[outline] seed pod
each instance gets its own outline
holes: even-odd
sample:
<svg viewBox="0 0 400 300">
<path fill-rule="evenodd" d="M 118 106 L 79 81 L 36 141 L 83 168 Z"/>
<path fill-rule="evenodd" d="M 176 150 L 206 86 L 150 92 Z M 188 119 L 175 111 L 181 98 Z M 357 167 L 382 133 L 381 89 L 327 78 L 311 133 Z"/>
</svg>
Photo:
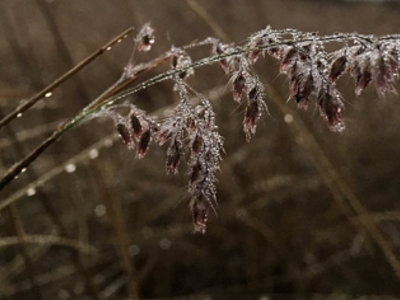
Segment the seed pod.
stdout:
<svg viewBox="0 0 400 300">
<path fill-rule="evenodd" d="M 268 49 L 268 53 L 272 56 L 276 58 L 280 58 L 279 57 L 281 53 L 280 48 L 278 47 L 272 47 Z"/>
<path fill-rule="evenodd" d="M 304 108 L 306 109 L 308 104 L 309 98 L 312 92 L 314 87 L 314 83 L 312 74 L 310 73 L 306 80 L 302 83 L 302 86 L 299 86 L 298 89 L 297 93 L 295 95 L 296 102 L 298 103 L 299 108 Z"/>
<path fill-rule="evenodd" d="M 202 139 L 199 134 L 196 134 L 196 135 L 193 141 L 192 146 L 192 151 L 197 154 L 198 153 L 199 153 L 203 144 Z"/>
<path fill-rule="evenodd" d="M 334 61 L 331 67 L 330 73 L 329 76 L 330 81 L 333 82 L 337 80 L 337 78 L 341 76 L 345 70 L 346 68 L 347 63 L 347 59 L 346 56 L 341 56 Z"/>
<path fill-rule="evenodd" d="M 168 129 L 162 129 L 157 136 L 158 142 L 161 146 L 162 145 L 170 139 L 172 135 L 172 132 Z"/>
<path fill-rule="evenodd" d="M 204 107 L 199 105 L 199 106 L 196 107 L 196 112 L 197 116 L 201 119 L 204 119 L 205 118 L 205 114 L 206 110 Z"/>
<path fill-rule="evenodd" d="M 132 113 L 130 116 L 131 126 L 134 132 L 134 134 L 136 138 L 139 138 L 142 132 L 142 127 L 140 122 L 138 118 Z"/>
<path fill-rule="evenodd" d="M 256 100 L 256 99 L 260 93 L 259 88 L 257 84 L 249 91 L 248 95 L 248 99 L 251 100 Z"/>
<path fill-rule="evenodd" d="M 178 63 L 178 59 L 177 55 L 173 55 L 171 59 L 171 65 L 172 69 L 176 69 Z"/>
<path fill-rule="evenodd" d="M 262 51 L 263 50 L 255 50 L 257 51 L 253 51 L 249 53 L 249 59 L 251 63 L 254 63 L 258 58 L 258 57 Z"/>
<path fill-rule="evenodd" d="M 234 100 L 240 102 L 241 97 L 243 90 L 244 90 L 246 81 L 244 76 L 243 76 L 242 72 L 240 72 L 233 81 L 233 94 Z"/>
<path fill-rule="evenodd" d="M 374 61 L 372 71 L 371 69 L 372 74 L 372 78 L 376 89 L 379 95 L 383 96 L 385 93 L 390 92 L 396 93 L 394 86 L 394 75 L 396 71 L 392 71 L 393 67 L 388 57 L 386 60 L 381 53 L 377 53 L 377 57 Z"/>
<path fill-rule="evenodd" d="M 175 143 L 168 149 L 168 151 L 166 163 L 166 169 L 168 174 L 170 173 L 177 174 L 178 172 L 178 166 L 180 162 L 181 154 L 180 148 L 178 146 L 175 141 Z"/>
<path fill-rule="evenodd" d="M 208 218 L 209 204 L 203 199 L 197 199 L 195 198 L 191 200 L 190 204 L 190 208 L 192 212 L 192 218 L 195 232 L 199 232 L 203 234 L 205 233 L 207 220 Z"/>
<path fill-rule="evenodd" d="M 201 163 L 197 161 L 195 165 L 191 167 L 190 179 L 190 183 L 191 185 L 197 181 L 200 176 L 202 168 Z"/>
<path fill-rule="evenodd" d="M 398 68 L 399 68 L 398 55 L 397 51 L 394 49 L 392 50 L 391 50 L 387 56 L 387 61 L 388 65 L 390 68 L 390 72 L 393 74 L 397 74 Z"/>
<path fill-rule="evenodd" d="M 364 90 L 371 80 L 371 72 L 366 68 L 365 67 L 357 77 L 356 80 L 356 86 L 355 91 L 356 95 L 360 95 L 362 91 L 363 90 Z"/>
<path fill-rule="evenodd" d="M 134 145 L 131 133 L 129 129 L 123 124 L 122 123 L 118 123 L 116 126 L 116 130 L 117 130 L 122 140 L 127 146 L 129 149 L 133 149 Z"/>
<path fill-rule="evenodd" d="M 173 47 L 174 54 L 171 59 L 171 65 L 172 69 L 179 69 L 188 66 L 192 63 L 192 60 L 190 56 L 185 52 L 181 49 Z M 189 76 L 194 74 L 194 70 L 191 68 L 189 69 L 181 72 L 177 75 L 181 78 L 179 79 L 184 79 L 188 77 Z"/>
<path fill-rule="evenodd" d="M 141 136 L 139 141 L 138 144 L 137 155 L 139 159 L 144 157 L 148 149 L 149 145 L 151 141 L 151 132 L 150 130 L 146 130 Z"/>
<path fill-rule="evenodd" d="M 146 35 L 142 37 L 141 42 L 139 45 L 139 51 L 149 51 L 154 43 L 155 41 L 155 37 L 150 35 Z"/>
<path fill-rule="evenodd" d="M 154 30 L 150 25 L 151 24 L 147 23 L 142 28 L 138 34 L 135 39 L 139 51 L 145 51 L 145 52 L 150 50 L 155 41 Z"/>
<path fill-rule="evenodd" d="M 342 101 L 340 100 L 339 96 L 335 95 L 331 95 L 329 92 L 321 91 L 318 99 L 318 103 L 321 115 L 328 123 L 330 130 L 339 132 L 344 130 L 345 126 L 341 116 L 341 112 L 343 105 Z"/>
<path fill-rule="evenodd" d="M 225 53 L 220 42 L 216 41 L 213 45 L 212 52 L 213 55 L 221 55 Z M 228 62 L 226 58 L 219 60 L 219 63 L 221 67 L 225 74 L 228 74 L 229 72 L 229 66 Z"/>
<path fill-rule="evenodd" d="M 286 73 L 290 65 L 292 65 L 295 60 L 295 57 L 297 53 L 297 50 L 292 47 L 284 54 L 284 57 L 281 63 L 280 70 L 281 73 Z"/>
<path fill-rule="evenodd" d="M 260 116 L 260 112 L 259 105 L 257 101 L 253 101 L 247 106 L 246 110 L 246 114 L 244 122 L 244 125 L 249 128 L 255 128 L 256 124 L 257 121 Z"/>
<path fill-rule="evenodd" d="M 259 49 L 261 50 L 256 50 L 249 53 L 249 59 L 251 63 L 255 63 L 259 56 L 263 51 L 263 50 Z M 263 45 L 264 43 L 262 39 L 261 39 L 256 42 L 256 43 L 251 46 L 255 47 L 259 47 Z"/>
<path fill-rule="evenodd" d="M 298 71 L 298 67 L 297 62 L 295 62 L 292 67 L 289 74 L 288 73 L 289 81 L 290 97 L 294 96 L 298 91 L 299 89 L 299 85 L 303 75 L 299 72 Z"/>
</svg>

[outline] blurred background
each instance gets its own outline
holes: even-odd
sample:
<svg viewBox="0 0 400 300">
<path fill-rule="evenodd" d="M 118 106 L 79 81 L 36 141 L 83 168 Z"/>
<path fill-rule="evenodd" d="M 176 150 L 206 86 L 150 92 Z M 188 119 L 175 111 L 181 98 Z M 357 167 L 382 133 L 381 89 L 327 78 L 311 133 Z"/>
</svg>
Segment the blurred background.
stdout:
<svg viewBox="0 0 400 300">
<path fill-rule="evenodd" d="M 0 194 L 0 202 L 12 198 L 13 202 L 0 211 L 0 299 L 126 299 L 135 297 L 167 299 L 354 299 L 391 299 L 400 294 L 400 121 L 400 105 L 398 96 L 379 98 L 370 86 L 360 97 L 355 98 L 353 81 L 346 75 L 338 81 L 346 101 L 345 118 L 347 129 L 341 134 L 330 133 L 312 102 L 307 111 L 298 111 L 293 100 L 286 103 L 289 92 L 284 76 L 278 76 L 279 63 L 269 58 L 258 60 L 256 67 L 261 80 L 276 94 L 275 101 L 267 100 L 271 115 L 263 118 L 251 143 L 246 143 L 242 128 L 244 108 L 233 101 L 226 76 L 217 65 L 198 68 L 188 82 L 209 97 L 214 105 L 220 132 L 225 137 L 225 150 L 218 186 L 218 216 L 211 214 L 206 235 L 194 234 L 188 204 L 186 171 L 183 165 L 178 176 L 167 176 L 165 170 L 165 149 L 153 145 L 144 159 L 138 160 L 115 135 L 113 122 L 108 119 L 96 119 L 70 131 L 54 144 Z M 400 32 L 400 5 L 392 1 L 237 0 L 233 1 L 79 0 L 3 0 L 0 5 L 0 113 L 2 117 L 103 45 L 132 25 L 136 32 L 149 20 L 156 31 L 156 42 L 151 52 L 134 56 L 137 62 L 145 62 L 169 50 L 172 45 L 180 46 L 211 36 L 219 36 L 229 42 L 242 42 L 252 33 L 269 25 L 276 29 L 291 28 L 328 34 L 339 31 L 381 35 Z M 0 168 L 1 174 L 27 154 L 63 122 L 77 114 L 81 109 L 119 78 L 132 52 L 132 34 L 52 92 L 52 96 L 40 101 L 32 108 L 0 131 Z M 158 114 L 179 101 L 171 82 L 163 82 L 128 98 L 139 107 Z M 210 54 L 206 46 L 193 52 L 194 59 Z M 169 68 L 166 64 L 151 72 L 147 78 Z"/>
</svg>

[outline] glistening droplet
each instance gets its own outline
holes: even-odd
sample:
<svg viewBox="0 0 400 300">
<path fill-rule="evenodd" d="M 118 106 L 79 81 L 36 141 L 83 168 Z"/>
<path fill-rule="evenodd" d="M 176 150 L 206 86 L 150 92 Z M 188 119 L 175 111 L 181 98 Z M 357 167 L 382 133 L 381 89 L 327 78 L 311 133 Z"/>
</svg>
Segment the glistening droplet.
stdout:
<svg viewBox="0 0 400 300">
<path fill-rule="evenodd" d="M 74 164 L 68 164 L 65 168 L 66 172 L 69 173 L 73 173 L 76 169 L 76 165 Z"/>
</svg>

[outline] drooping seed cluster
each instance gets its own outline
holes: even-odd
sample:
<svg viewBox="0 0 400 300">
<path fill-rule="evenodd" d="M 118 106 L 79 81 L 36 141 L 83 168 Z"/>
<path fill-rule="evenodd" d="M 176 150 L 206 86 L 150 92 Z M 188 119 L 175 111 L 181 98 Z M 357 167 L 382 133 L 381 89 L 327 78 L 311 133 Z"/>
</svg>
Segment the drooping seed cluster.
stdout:
<svg viewBox="0 0 400 300">
<path fill-rule="evenodd" d="M 129 113 L 125 116 L 116 112 L 113 107 L 101 112 L 101 115 L 109 115 L 114 121 L 116 130 L 120 136 L 122 140 L 130 150 L 135 150 L 137 159 L 143 158 L 149 147 L 153 136 L 158 130 L 158 126 L 156 122 L 142 110 L 139 109 L 132 104 L 118 105 L 118 107 L 127 107 L 130 109 Z"/>
<path fill-rule="evenodd" d="M 272 57 L 280 61 L 280 73 L 287 76 L 289 84 L 289 97 L 294 99 L 300 108 L 307 108 L 311 98 L 315 97 L 318 106 L 322 117 L 327 121 L 329 128 L 333 131 L 342 131 L 345 127 L 341 114 L 344 106 L 343 99 L 336 86 L 336 82 L 339 77 L 346 73 L 355 79 L 355 95 L 360 95 L 363 90 L 372 82 L 378 94 L 382 96 L 387 93 L 395 93 L 394 82 L 398 75 L 399 63 L 399 51 L 400 45 L 398 36 L 389 36 L 380 38 L 372 36 L 364 36 L 356 34 L 335 34 L 331 36 L 319 36 L 314 33 L 303 33 L 294 29 L 274 30 L 268 27 L 248 37 L 248 42 L 240 49 L 248 49 L 245 54 L 221 59 L 220 64 L 225 73 L 231 74 L 231 78 L 234 100 L 240 100 L 242 92 L 254 85 L 253 81 L 254 75 L 250 75 L 250 68 L 258 59 L 262 55 L 268 54 Z M 234 53 L 239 47 L 225 45 L 214 39 L 213 53 L 217 55 Z M 330 53 L 325 50 L 325 45 L 328 41 L 339 44 L 339 49 Z M 249 122 L 244 120 L 244 130 L 248 139 Z M 254 109 L 248 107 L 246 111 L 246 119 Z M 253 125 L 252 133 L 256 129 Z"/>
<path fill-rule="evenodd" d="M 222 139 L 217 130 L 214 113 L 209 101 L 202 95 L 189 86 L 186 79 L 194 73 L 192 59 L 186 51 L 198 46 L 211 45 L 212 56 L 196 66 L 218 62 L 225 74 L 229 75 L 234 100 L 246 106 L 243 123 L 243 129 L 248 142 L 255 133 L 257 124 L 263 114 L 268 112 L 263 84 L 251 66 L 262 56 L 269 55 L 280 62 L 279 72 L 287 77 L 289 88 L 289 98 L 294 99 L 299 108 L 307 109 L 311 101 L 315 100 L 321 114 L 332 131 L 342 131 L 345 127 L 342 117 L 344 101 L 336 85 L 337 80 L 346 73 L 354 79 L 356 96 L 372 84 L 378 94 L 395 93 L 394 82 L 398 75 L 399 64 L 400 36 L 375 37 L 356 34 L 334 34 L 330 36 L 319 36 L 314 33 L 302 33 L 295 29 L 274 30 L 269 27 L 251 35 L 245 44 L 240 46 L 224 44 L 214 37 L 180 48 L 174 46 L 160 58 L 171 60 L 171 71 L 167 77 L 174 81 L 174 91 L 178 92 L 180 99 L 171 116 L 160 121 L 156 122 L 143 111 L 130 104 L 126 104 L 130 110 L 126 116 L 116 113 L 113 107 L 108 107 L 105 113 L 114 118 L 116 129 L 129 149 L 136 149 L 137 157 L 141 158 L 145 155 L 152 140 L 156 140 L 159 145 L 168 144 L 166 156 L 166 173 L 177 174 L 181 161 L 186 161 L 189 179 L 188 189 L 191 198 L 189 205 L 196 231 L 205 232 L 208 213 L 217 205 L 216 190 L 216 174 L 220 168 L 222 145 Z M 154 30 L 147 23 L 134 40 L 138 51 L 149 51 L 154 41 Z M 154 64 L 153 62 L 135 65 L 129 64 L 125 69 L 124 78 L 133 77 Z M 337 46 L 336 50 L 331 52 L 325 51 L 325 44 L 334 42 Z M 194 108 L 189 100 L 191 93 L 201 102 Z"/>
<path fill-rule="evenodd" d="M 262 113 L 267 111 L 267 107 L 265 103 L 264 87 L 257 75 L 252 74 L 250 67 L 251 61 L 246 55 L 234 56 L 223 59 L 219 61 L 221 67 L 226 74 L 230 74 L 234 100 L 240 103 L 242 102 L 242 98 L 244 94 L 247 96 L 245 116 L 243 122 L 243 129 L 245 133 L 247 141 L 250 141 L 252 134 L 255 135 L 257 122 L 262 115 Z M 215 39 L 212 49 L 213 54 L 218 55 L 230 53 L 238 50 L 230 46 L 223 44 Z"/>
<path fill-rule="evenodd" d="M 217 182 L 216 173 L 220 168 L 220 163 L 221 158 L 220 154 L 222 147 L 222 139 L 218 132 L 215 122 L 215 115 L 209 102 L 204 96 L 191 89 L 199 99 L 201 103 L 193 109 L 189 101 L 189 96 L 186 84 L 179 75 L 175 77 L 175 88 L 179 93 L 181 101 L 170 118 L 165 119 L 161 124 L 158 136 L 159 143 L 162 144 L 169 141 L 169 146 L 167 150 L 167 155 L 166 168 L 168 173 L 177 173 L 179 162 L 187 156 L 189 157 L 188 163 L 188 168 L 189 182 L 188 187 L 191 198 L 189 206 L 192 213 L 193 221 L 196 231 L 205 232 L 208 213 L 217 203 L 215 182 Z"/>
</svg>

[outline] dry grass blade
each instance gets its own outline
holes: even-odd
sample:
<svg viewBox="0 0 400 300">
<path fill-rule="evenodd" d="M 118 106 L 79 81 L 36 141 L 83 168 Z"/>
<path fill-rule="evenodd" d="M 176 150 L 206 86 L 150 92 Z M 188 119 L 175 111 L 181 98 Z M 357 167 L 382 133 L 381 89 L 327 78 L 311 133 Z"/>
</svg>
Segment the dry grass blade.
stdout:
<svg viewBox="0 0 400 300">
<path fill-rule="evenodd" d="M 49 246 L 62 246 L 72 248 L 84 254 L 98 254 L 98 250 L 95 247 L 82 242 L 53 235 L 24 235 L 22 239 L 24 243 L 33 244 L 39 244 Z M 20 238 L 16 236 L 11 237 L 6 237 L 0 238 L 0 247 L 7 247 L 13 245 L 19 245 L 21 242 Z"/>
<path fill-rule="evenodd" d="M 114 45 L 124 38 L 133 31 L 132 27 L 123 32 L 83 60 L 74 67 L 65 73 L 42 90 L 33 96 L 6 116 L 0 120 L 0 128 L 4 127 L 7 124 L 34 105 L 35 103 L 44 98 L 49 97 L 54 89 L 63 83 L 69 78 L 77 73 L 105 52 L 109 50 Z"/>
<path fill-rule="evenodd" d="M 97 157 L 98 152 L 101 148 L 109 146 L 110 142 L 117 139 L 119 137 L 116 135 L 111 135 L 104 138 L 82 151 L 80 153 L 49 171 L 27 186 L 17 191 L 13 194 L 0 202 L 0 211 L 9 205 L 13 203 L 19 199 L 27 195 L 29 191 L 35 191 L 37 187 L 42 185 L 53 178 L 55 176 L 61 173 L 65 172 L 65 168 L 69 165 L 73 164 L 74 165 L 88 159 Z"/>
<path fill-rule="evenodd" d="M 27 271 L 28 276 L 31 283 L 33 292 L 36 299 L 40 300 L 43 299 L 42 294 L 37 284 L 35 271 L 32 260 L 30 256 L 25 238 L 27 237 L 24 231 L 23 224 L 18 212 L 17 208 L 15 204 L 14 204 L 9 207 L 10 214 L 17 235 L 18 236 L 14 237 L 15 242 L 14 243 L 19 245 L 21 249 L 21 253 L 25 263 Z M 1 240 L 0 243 L 1 246 Z"/>
</svg>

